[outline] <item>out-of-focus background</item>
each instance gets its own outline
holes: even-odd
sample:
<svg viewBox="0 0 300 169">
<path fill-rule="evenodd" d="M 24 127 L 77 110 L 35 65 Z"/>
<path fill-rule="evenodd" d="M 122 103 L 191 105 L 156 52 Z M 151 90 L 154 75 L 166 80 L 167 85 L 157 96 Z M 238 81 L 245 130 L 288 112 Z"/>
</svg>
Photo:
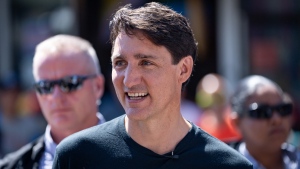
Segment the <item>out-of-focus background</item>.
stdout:
<svg viewBox="0 0 300 169">
<path fill-rule="evenodd" d="M 189 18 L 193 30 L 199 45 L 199 53 L 191 80 L 183 95 L 182 112 L 188 119 L 197 123 L 203 110 L 212 105 L 225 102 L 238 81 L 245 76 L 252 74 L 259 74 L 267 77 L 278 83 L 292 98 L 296 106 L 295 111 L 293 129 L 296 134 L 300 129 L 300 113 L 298 109 L 300 99 L 300 0 L 295 0 L 160 0 L 160 1 Z M 111 15 L 119 6 L 131 3 L 134 8 L 151 1 L 143 0 L 104 0 L 100 1 L 78 0 L 0 0 L 0 156 L 17 149 L 26 143 L 36 138 L 44 132 L 46 123 L 41 113 L 32 85 L 34 81 L 31 70 L 32 63 L 35 47 L 38 43 L 53 35 L 62 33 L 76 35 L 84 38 L 91 42 L 95 48 L 101 63 L 102 71 L 106 79 L 106 91 L 99 109 L 107 120 L 111 119 L 124 113 L 116 98 L 111 81 L 111 73 L 109 33 L 108 26 Z M 294 144 L 300 143 L 295 133 L 290 139 Z M 208 95 L 214 92 L 219 92 L 218 98 Z M 217 77 L 221 77 L 225 86 L 221 85 Z"/>
</svg>

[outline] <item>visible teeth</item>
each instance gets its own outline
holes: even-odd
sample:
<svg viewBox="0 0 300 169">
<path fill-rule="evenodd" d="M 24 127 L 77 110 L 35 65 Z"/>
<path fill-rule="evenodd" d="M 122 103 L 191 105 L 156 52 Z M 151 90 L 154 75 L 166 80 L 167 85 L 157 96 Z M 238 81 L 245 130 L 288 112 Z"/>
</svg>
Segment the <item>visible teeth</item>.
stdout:
<svg viewBox="0 0 300 169">
<path fill-rule="evenodd" d="M 128 93 L 128 96 L 133 97 L 140 97 L 138 96 L 142 97 L 140 96 L 146 96 L 148 94 L 146 93 Z"/>
</svg>

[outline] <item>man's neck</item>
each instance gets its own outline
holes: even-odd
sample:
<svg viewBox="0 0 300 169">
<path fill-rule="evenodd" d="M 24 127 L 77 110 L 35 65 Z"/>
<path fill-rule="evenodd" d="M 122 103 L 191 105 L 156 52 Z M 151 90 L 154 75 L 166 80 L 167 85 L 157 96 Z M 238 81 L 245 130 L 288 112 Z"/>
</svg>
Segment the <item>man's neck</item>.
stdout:
<svg viewBox="0 0 300 169">
<path fill-rule="evenodd" d="M 125 127 L 127 132 L 133 140 L 142 146 L 147 148 L 158 154 L 164 154 L 173 151 L 178 143 L 184 138 L 192 126 L 189 122 L 182 118 L 181 114 L 179 115 L 173 115 L 171 120 L 169 119 L 153 119 L 145 121 L 134 121 L 130 119 L 126 116 L 125 119 Z"/>
</svg>

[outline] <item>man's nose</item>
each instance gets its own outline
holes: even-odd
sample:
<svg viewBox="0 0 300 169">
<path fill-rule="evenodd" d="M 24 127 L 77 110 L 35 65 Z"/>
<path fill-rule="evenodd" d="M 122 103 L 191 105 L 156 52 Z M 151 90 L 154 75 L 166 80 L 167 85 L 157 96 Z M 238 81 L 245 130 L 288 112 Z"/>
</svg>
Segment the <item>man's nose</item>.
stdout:
<svg viewBox="0 0 300 169">
<path fill-rule="evenodd" d="M 281 122 L 282 121 L 282 117 L 279 113 L 278 110 L 273 110 L 272 115 L 270 121 L 271 119 L 271 122 L 275 124 L 276 122 L 276 124 Z"/>
<path fill-rule="evenodd" d="M 55 98 L 60 98 L 62 96 L 63 92 L 60 88 L 59 85 L 54 85 L 53 89 L 51 93 L 52 97 Z"/>
<path fill-rule="evenodd" d="M 124 72 L 124 77 L 123 82 L 126 87 L 130 88 L 140 83 L 141 81 L 141 74 L 139 70 L 139 68 L 132 66 L 128 65 Z"/>
</svg>

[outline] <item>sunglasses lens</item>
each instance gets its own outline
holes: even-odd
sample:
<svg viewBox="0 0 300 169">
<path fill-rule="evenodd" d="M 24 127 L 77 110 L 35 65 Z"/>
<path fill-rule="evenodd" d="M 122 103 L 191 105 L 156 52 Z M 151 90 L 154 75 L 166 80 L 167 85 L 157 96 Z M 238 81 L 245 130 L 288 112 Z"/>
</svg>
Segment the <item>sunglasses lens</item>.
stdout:
<svg viewBox="0 0 300 169">
<path fill-rule="evenodd" d="M 264 106 L 259 106 L 261 107 L 258 107 L 255 109 L 249 111 L 249 116 L 256 119 L 263 119 L 270 118 L 272 114 L 268 108 Z"/>
<path fill-rule="evenodd" d="M 74 91 L 78 89 L 82 86 L 82 82 L 83 82 L 82 78 L 81 78 L 77 76 L 70 76 L 72 77 L 68 77 L 61 80 L 60 86 L 61 90 L 65 92 L 69 92 Z"/>
<path fill-rule="evenodd" d="M 34 84 L 36 91 L 41 94 L 51 94 L 55 85 L 59 85 L 60 89 L 64 92 L 71 92 L 77 90 L 82 86 L 83 82 L 87 79 L 96 77 L 96 75 L 80 76 L 75 75 L 73 76 L 69 76 L 61 79 L 50 81 L 46 80 L 40 81 Z"/>
<path fill-rule="evenodd" d="M 249 115 L 251 118 L 258 119 L 270 119 L 272 116 L 274 112 L 279 114 L 282 117 L 290 115 L 292 112 L 292 104 L 283 104 L 275 106 L 263 105 L 259 105 L 256 103 L 254 103 L 250 105 L 249 111 Z"/>
<path fill-rule="evenodd" d="M 35 87 L 38 93 L 39 92 L 41 94 L 48 94 L 52 92 L 53 86 L 51 83 L 52 82 L 43 81 L 39 81 L 41 82 L 37 82 L 35 85 Z"/>
<path fill-rule="evenodd" d="M 278 106 L 277 110 L 280 115 L 283 116 L 287 116 L 291 114 L 292 114 L 292 104 L 283 104 L 285 105 Z"/>
</svg>

